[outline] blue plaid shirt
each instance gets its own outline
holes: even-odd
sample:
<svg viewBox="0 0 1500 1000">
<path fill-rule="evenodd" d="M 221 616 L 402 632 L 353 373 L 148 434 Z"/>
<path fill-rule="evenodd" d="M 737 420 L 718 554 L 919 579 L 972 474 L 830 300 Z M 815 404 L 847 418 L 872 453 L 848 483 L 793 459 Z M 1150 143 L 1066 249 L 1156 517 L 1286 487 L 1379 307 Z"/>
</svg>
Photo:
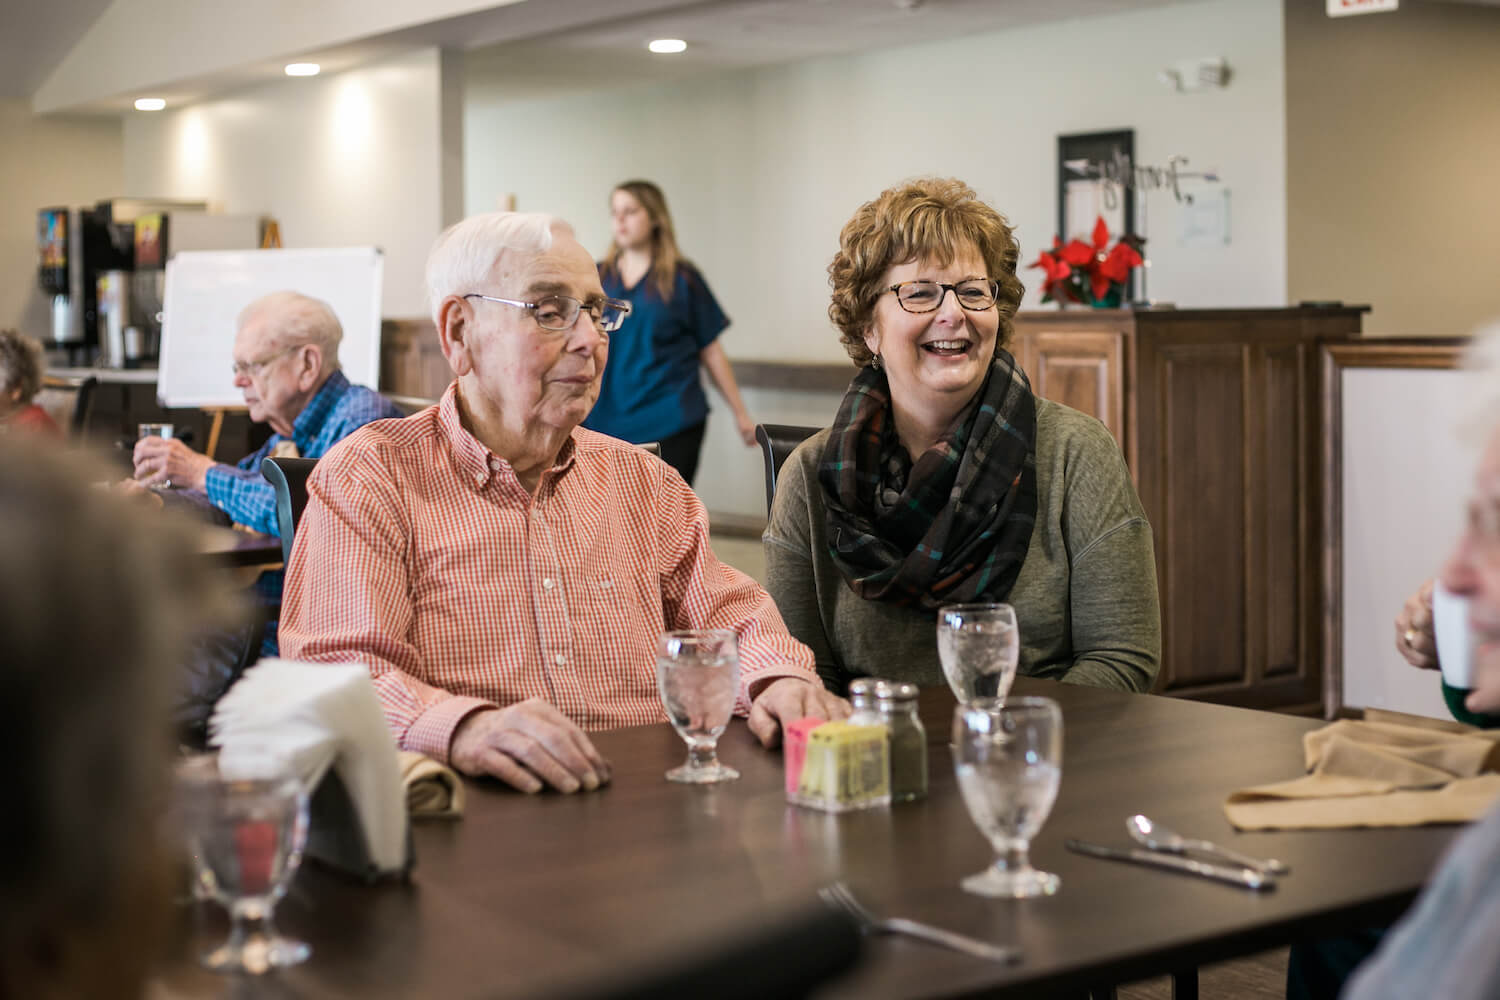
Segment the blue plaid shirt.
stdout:
<svg viewBox="0 0 1500 1000">
<path fill-rule="evenodd" d="M 319 458 L 340 440 L 360 427 L 375 420 L 402 417 L 403 413 L 392 403 L 374 390 L 351 384 L 342 371 L 334 371 L 294 421 L 292 437 L 302 458 Z M 270 535 L 279 535 L 274 487 L 261 475 L 260 464 L 285 437 L 278 433 L 271 436 L 259 450 L 243 459 L 235 466 L 216 464 L 206 472 L 206 495 L 213 505 L 225 511 L 233 521 Z"/>
</svg>

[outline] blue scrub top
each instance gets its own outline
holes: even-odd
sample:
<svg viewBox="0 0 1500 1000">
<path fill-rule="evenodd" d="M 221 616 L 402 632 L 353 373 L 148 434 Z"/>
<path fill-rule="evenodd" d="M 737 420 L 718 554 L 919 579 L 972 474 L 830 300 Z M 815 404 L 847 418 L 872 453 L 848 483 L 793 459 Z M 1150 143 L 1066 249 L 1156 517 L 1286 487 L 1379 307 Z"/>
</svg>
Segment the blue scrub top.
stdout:
<svg viewBox="0 0 1500 1000">
<path fill-rule="evenodd" d="M 634 443 L 662 440 L 705 421 L 710 407 L 699 377 L 699 355 L 730 323 L 700 273 L 685 261 L 678 266 L 670 302 L 661 300 L 649 271 L 633 288 L 626 289 L 617 271 L 600 267 L 605 295 L 631 302 L 632 311 L 620 329 L 610 336 L 609 353 L 598 400 L 583 426 Z"/>
</svg>

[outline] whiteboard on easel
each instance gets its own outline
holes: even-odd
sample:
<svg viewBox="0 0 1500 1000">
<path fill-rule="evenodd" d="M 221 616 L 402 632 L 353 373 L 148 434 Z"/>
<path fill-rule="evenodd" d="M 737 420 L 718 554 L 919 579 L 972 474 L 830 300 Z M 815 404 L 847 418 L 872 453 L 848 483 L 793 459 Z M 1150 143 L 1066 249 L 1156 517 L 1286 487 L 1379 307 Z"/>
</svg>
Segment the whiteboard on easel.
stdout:
<svg viewBox="0 0 1500 1000">
<path fill-rule="evenodd" d="M 242 407 L 243 395 L 233 384 L 232 357 L 238 315 L 249 303 L 275 291 L 292 290 L 323 300 L 334 310 L 344 330 L 339 356 L 344 372 L 353 383 L 378 389 L 383 255 L 377 248 L 281 249 L 180 252 L 167 263 L 157 396 L 164 407 Z"/>
</svg>

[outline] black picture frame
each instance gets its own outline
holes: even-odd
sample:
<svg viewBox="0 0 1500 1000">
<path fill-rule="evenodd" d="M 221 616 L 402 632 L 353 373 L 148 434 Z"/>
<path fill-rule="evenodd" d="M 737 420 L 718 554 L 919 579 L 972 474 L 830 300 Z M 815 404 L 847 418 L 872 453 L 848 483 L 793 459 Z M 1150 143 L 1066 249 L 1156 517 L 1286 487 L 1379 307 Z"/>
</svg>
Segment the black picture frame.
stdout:
<svg viewBox="0 0 1500 1000">
<path fill-rule="evenodd" d="M 1136 216 L 1133 185 L 1128 183 L 1135 159 L 1133 128 L 1059 135 L 1057 149 L 1057 234 L 1065 244 L 1074 237 L 1089 243 L 1096 216 L 1103 215 L 1113 240 L 1135 232 Z M 1138 277 L 1133 271 L 1126 286 L 1126 300 L 1135 299 Z M 1076 206 L 1082 201 L 1093 201 L 1095 208 L 1082 217 Z M 1070 217 L 1070 201 L 1075 209 Z"/>
</svg>

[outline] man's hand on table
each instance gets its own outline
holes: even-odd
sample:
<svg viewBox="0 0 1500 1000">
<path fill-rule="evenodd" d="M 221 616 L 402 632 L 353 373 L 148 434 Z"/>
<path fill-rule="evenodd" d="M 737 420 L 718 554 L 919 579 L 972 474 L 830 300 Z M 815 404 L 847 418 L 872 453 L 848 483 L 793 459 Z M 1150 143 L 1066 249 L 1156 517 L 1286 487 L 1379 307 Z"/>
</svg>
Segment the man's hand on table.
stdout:
<svg viewBox="0 0 1500 1000">
<path fill-rule="evenodd" d="M 749 728 L 765 747 L 773 747 L 779 744 L 783 725 L 801 718 L 813 717 L 831 720 L 840 720 L 850 715 L 851 707 L 847 701 L 831 693 L 820 684 L 794 677 L 784 677 L 773 681 L 762 689 L 753 701 L 748 719 Z"/>
<path fill-rule="evenodd" d="M 135 502 L 148 503 L 159 509 L 165 505 L 162 496 L 139 481 L 132 479 L 123 479 L 114 485 L 114 489 L 119 495 L 129 498 Z"/>
<path fill-rule="evenodd" d="M 215 464 L 212 459 L 189 448 L 179 440 L 156 437 L 146 437 L 137 441 L 133 453 L 135 479 L 147 485 L 170 482 L 172 486 L 181 489 L 205 490 L 206 485 L 206 471 Z"/>
<path fill-rule="evenodd" d="M 450 763 L 466 776 L 492 776 L 525 793 L 536 793 L 548 786 L 565 793 L 596 789 L 610 780 L 612 769 L 584 732 L 574 723 L 545 700 L 534 698 L 503 708 L 482 710 L 466 717 L 454 732 L 450 748 Z"/>
</svg>

